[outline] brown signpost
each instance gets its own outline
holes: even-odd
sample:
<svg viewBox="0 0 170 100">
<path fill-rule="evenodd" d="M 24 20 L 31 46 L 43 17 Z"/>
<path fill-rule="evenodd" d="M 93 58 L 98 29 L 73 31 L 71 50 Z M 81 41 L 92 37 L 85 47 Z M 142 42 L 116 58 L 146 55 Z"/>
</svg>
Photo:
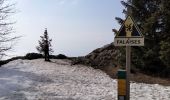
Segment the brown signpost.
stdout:
<svg viewBox="0 0 170 100">
<path fill-rule="evenodd" d="M 122 72 L 124 71 L 118 71 L 118 100 L 130 100 L 130 80 L 129 82 L 130 77 L 130 73 L 131 57 L 131 46 L 144 46 L 144 37 L 141 33 L 138 27 L 133 19 L 129 14 L 121 27 L 119 31 L 116 35 L 114 41 L 114 45 L 117 46 L 126 46 L 126 71 Z M 120 73 L 127 73 L 123 75 L 125 75 L 125 79 L 120 79 L 119 72 Z"/>
</svg>

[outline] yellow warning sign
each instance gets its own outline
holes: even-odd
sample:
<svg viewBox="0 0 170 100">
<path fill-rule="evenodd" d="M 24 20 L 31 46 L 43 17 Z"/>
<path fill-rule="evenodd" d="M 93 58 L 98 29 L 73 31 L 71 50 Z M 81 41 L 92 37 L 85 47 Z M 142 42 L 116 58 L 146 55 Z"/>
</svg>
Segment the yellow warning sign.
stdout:
<svg viewBox="0 0 170 100">
<path fill-rule="evenodd" d="M 129 38 L 133 37 L 134 39 L 134 37 L 138 38 L 141 37 L 139 38 L 143 37 L 143 36 L 140 31 L 138 27 L 134 21 L 131 16 L 127 16 L 126 20 L 125 20 L 123 25 L 121 27 L 118 33 L 115 37 L 116 38 L 121 38 L 119 37 L 125 38 Z"/>
<path fill-rule="evenodd" d="M 124 79 L 118 79 L 118 95 L 125 96 L 126 94 L 126 80 Z"/>
<path fill-rule="evenodd" d="M 131 17 L 128 17 L 126 21 L 125 22 L 125 27 L 126 35 L 127 37 L 131 37 L 132 36 L 133 28 L 134 25 L 132 20 Z"/>
<path fill-rule="evenodd" d="M 126 20 L 125 20 L 120 29 L 116 35 L 114 41 L 114 45 L 117 46 L 144 46 L 144 38 L 138 27 L 135 22 L 132 18 L 131 16 L 127 16 Z"/>
</svg>

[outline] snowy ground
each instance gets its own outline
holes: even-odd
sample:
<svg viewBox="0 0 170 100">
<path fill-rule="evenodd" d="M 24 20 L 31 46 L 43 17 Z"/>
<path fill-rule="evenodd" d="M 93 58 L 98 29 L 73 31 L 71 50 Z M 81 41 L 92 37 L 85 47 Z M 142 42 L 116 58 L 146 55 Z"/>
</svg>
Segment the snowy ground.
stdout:
<svg viewBox="0 0 170 100">
<path fill-rule="evenodd" d="M 81 65 L 71 66 L 68 60 L 53 60 L 51 63 L 45 62 L 41 58 L 36 60 L 19 60 L 13 61 L 1 67 L 0 68 L 0 100 L 117 100 L 117 81 L 112 79 L 107 75 L 99 70 L 94 70 L 93 68 L 87 67 Z M 170 87 L 161 86 L 156 84 L 154 85 L 139 83 L 131 83 L 131 100 L 170 100 Z"/>
</svg>

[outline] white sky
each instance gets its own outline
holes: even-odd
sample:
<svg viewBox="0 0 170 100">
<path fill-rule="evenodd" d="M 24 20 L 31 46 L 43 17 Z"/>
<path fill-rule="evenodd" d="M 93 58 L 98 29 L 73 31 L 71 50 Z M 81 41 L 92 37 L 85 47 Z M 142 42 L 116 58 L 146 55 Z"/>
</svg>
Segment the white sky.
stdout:
<svg viewBox="0 0 170 100">
<path fill-rule="evenodd" d="M 60 54 L 64 54 L 68 56 L 83 56 L 89 54 L 93 50 L 109 43 L 113 42 L 114 34 L 112 31 L 113 28 L 119 28 L 119 26 L 115 19 L 116 16 L 123 18 L 122 10 L 123 8 L 119 0 L 13 0 L 18 3 L 16 4 L 16 8 L 19 12 L 13 18 L 18 22 L 14 26 L 16 30 L 16 35 L 20 35 L 24 37 L 20 38 L 17 44 L 9 54 L 13 56 L 17 55 L 18 56 L 24 55 L 29 52 L 37 52 L 35 47 L 38 45 L 38 41 L 46 28 L 48 29 L 49 37 L 52 38 L 52 46 L 54 50 L 54 55 Z"/>
</svg>

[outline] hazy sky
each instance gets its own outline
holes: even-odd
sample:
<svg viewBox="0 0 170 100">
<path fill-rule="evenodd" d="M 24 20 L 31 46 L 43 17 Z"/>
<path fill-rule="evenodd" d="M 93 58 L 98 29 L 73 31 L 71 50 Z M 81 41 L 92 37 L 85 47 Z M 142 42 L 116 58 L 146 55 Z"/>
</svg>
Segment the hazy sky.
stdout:
<svg viewBox="0 0 170 100">
<path fill-rule="evenodd" d="M 114 38 L 114 34 L 112 31 L 113 28 L 119 28 L 119 26 L 115 20 L 116 15 L 123 18 L 122 10 L 123 8 L 119 0 L 13 0 L 18 3 L 16 4 L 16 8 L 19 12 L 13 18 L 18 22 L 14 26 L 16 30 L 16 35 L 22 35 L 23 37 L 19 39 L 18 43 L 16 45 L 10 53 L 10 55 L 23 55 L 29 52 L 37 52 L 35 47 L 38 45 L 38 41 L 43 34 L 46 27 L 48 29 L 49 37 L 52 38 L 52 46 L 54 50 L 54 55 L 60 54 L 64 54 L 68 56 L 83 56 L 89 53 L 93 50 L 97 48 L 101 47 L 112 42 Z"/>
</svg>

